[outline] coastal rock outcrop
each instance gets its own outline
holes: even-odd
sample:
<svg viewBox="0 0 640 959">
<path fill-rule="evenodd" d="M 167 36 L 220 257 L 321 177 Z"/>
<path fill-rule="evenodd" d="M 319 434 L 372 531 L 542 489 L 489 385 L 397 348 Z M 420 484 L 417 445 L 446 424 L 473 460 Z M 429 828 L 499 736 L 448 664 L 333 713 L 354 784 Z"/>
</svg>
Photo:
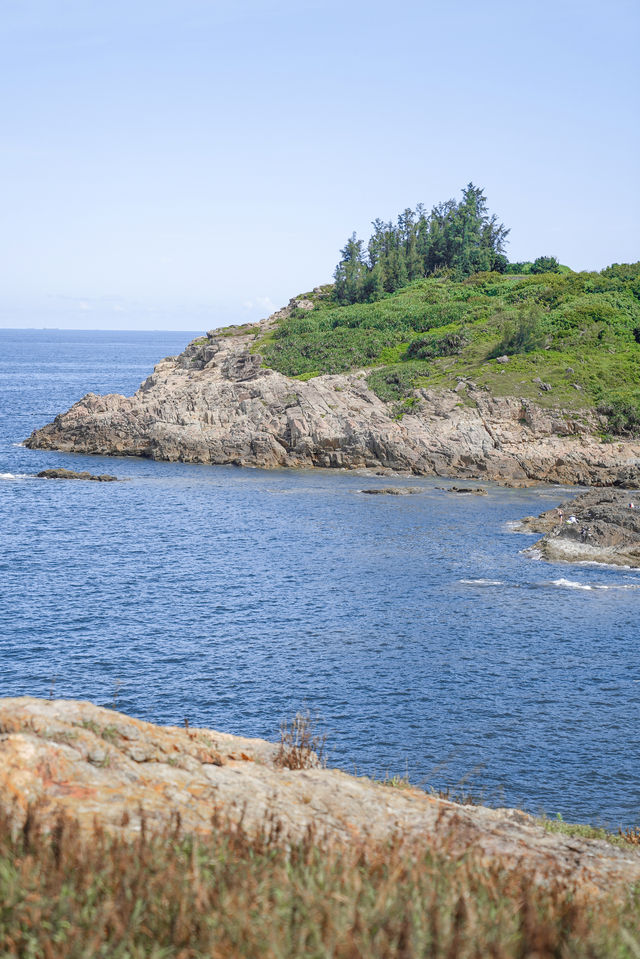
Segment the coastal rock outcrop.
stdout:
<svg viewBox="0 0 640 959">
<path fill-rule="evenodd" d="M 28 698 L 0 699 L 0 810 L 9 816 L 14 828 L 23 828 L 32 809 L 46 828 L 53 828 L 61 814 L 77 821 L 89 833 L 96 823 L 118 835 L 135 836 L 144 828 L 166 828 L 179 813 L 183 832 L 207 834 L 221 817 L 241 824 L 251 834 L 275 819 L 281 824 L 283 840 L 302 837 L 311 825 L 316 835 L 348 842 L 367 837 L 385 840 L 397 835 L 421 839 L 450 856 L 461 856 L 468 850 L 510 866 L 525 866 L 532 880 L 544 881 L 550 871 L 609 893 L 613 884 L 640 882 L 640 848 L 550 833 L 534 818 L 518 810 L 459 805 L 412 787 L 398 788 L 317 765 L 293 770 L 277 764 L 279 745 L 210 730 L 156 726 L 86 702 L 64 700 L 50 701 Z"/>
<path fill-rule="evenodd" d="M 453 486 L 451 487 L 438 487 L 438 489 L 451 493 L 483 496 L 487 494 L 487 490 L 482 487 L 463 487 Z"/>
<path fill-rule="evenodd" d="M 591 561 L 624 566 L 640 567 L 640 499 L 630 492 L 608 489 L 592 489 L 562 503 L 556 508 L 544 512 L 538 517 L 527 517 L 522 524 L 526 530 L 544 533 L 543 538 L 534 545 L 546 559 L 553 561 L 584 562 Z"/>
<path fill-rule="evenodd" d="M 36 474 L 36 478 L 51 479 L 79 480 L 86 481 L 109 482 L 119 481 L 117 477 L 109 474 L 92 474 L 87 471 L 76 471 L 63 468 L 53 468 L 43 470 Z"/>
<path fill-rule="evenodd" d="M 394 496 L 415 495 L 423 492 L 422 488 L 418 487 L 378 487 L 376 488 L 368 488 L 360 490 L 360 493 L 372 495 L 390 495 Z"/>
<path fill-rule="evenodd" d="M 529 480 L 564 483 L 636 486 L 640 483 L 640 442 L 603 443 L 597 432 L 602 428 L 594 414 L 545 409 L 516 397 L 497 397 L 467 381 L 449 390 L 416 389 L 414 406 L 400 414 L 367 387 L 366 369 L 342 375 L 321 375 L 302 382 L 263 367 L 256 341 L 271 330 L 283 311 L 262 323 L 210 333 L 192 342 L 180 356 L 163 359 L 133 397 L 88 394 L 52 423 L 32 433 L 25 446 L 99 455 L 132 455 L 162 460 L 264 467 L 303 467 L 384 468 L 416 474 L 488 479 L 512 483 Z"/>
</svg>

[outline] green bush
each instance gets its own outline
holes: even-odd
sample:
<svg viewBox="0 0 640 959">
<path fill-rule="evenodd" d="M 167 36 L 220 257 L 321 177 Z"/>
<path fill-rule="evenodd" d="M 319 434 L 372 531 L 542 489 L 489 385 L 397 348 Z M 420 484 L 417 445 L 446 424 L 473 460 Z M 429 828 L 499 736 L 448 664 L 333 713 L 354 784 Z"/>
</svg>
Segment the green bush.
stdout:
<svg viewBox="0 0 640 959">
<path fill-rule="evenodd" d="M 559 262 L 555 256 L 541 256 L 535 259 L 531 267 L 531 274 L 537 274 L 549 272 L 559 272 L 560 266 Z"/>
<path fill-rule="evenodd" d="M 614 398 L 605 399 L 598 404 L 597 412 L 606 417 L 608 432 L 615 435 L 635 438 L 640 437 L 640 395 L 635 399 L 628 399 Z"/>
<path fill-rule="evenodd" d="M 416 386 L 417 379 L 421 376 L 426 376 L 429 371 L 428 365 L 423 363 L 405 363 L 385 367 L 375 370 L 367 376 L 367 383 L 370 389 L 381 399 L 386 402 L 398 401 L 410 396 Z"/>
<path fill-rule="evenodd" d="M 494 349 L 489 353 L 489 358 L 505 355 L 511 355 L 531 352 L 542 347 L 544 340 L 544 335 L 541 325 L 541 316 L 535 309 L 531 309 L 513 321 L 505 324 L 503 337 Z"/>
<path fill-rule="evenodd" d="M 410 344 L 405 354 L 407 359 L 428 359 L 461 354 L 464 347 L 470 343 L 470 337 L 465 330 L 454 331 L 441 336 L 432 336 L 415 339 Z"/>
</svg>

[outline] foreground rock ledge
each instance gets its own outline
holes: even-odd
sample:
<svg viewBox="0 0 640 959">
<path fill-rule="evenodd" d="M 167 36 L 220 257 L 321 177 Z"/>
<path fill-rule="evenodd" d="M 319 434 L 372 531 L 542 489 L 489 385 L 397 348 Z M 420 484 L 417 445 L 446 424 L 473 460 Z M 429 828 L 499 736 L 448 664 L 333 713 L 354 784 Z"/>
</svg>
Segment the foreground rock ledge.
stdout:
<svg viewBox="0 0 640 959">
<path fill-rule="evenodd" d="M 24 823 L 29 806 L 35 804 L 45 823 L 52 824 L 62 812 L 78 820 L 83 828 L 90 829 L 96 821 L 114 832 L 132 835 L 139 831 L 141 809 L 148 826 L 163 827 L 179 811 L 184 831 L 205 834 L 212 829 L 213 813 L 242 821 L 245 828 L 256 832 L 270 815 L 281 822 L 286 836 L 296 839 L 312 824 L 319 835 L 346 841 L 367 837 L 384 839 L 398 833 L 408 838 L 421 837 L 434 847 L 456 856 L 471 849 L 488 859 L 498 859 L 506 865 L 527 864 L 533 880 L 555 875 L 609 892 L 613 884 L 640 882 L 640 849 L 613 846 L 603 841 L 576 839 L 546 832 L 533 818 L 517 810 L 462 806 L 433 797 L 416 788 L 398 789 L 332 769 L 316 768 L 293 771 L 274 765 L 277 745 L 260 740 L 242 738 L 206 729 L 162 728 L 86 702 L 17 698 L 0 700 L 0 804 L 18 828 Z"/>
<path fill-rule="evenodd" d="M 259 340 L 288 312 L 287 308 L 267 320 L 235 330 L 213 331 L 191 343 L 181 355 L 164 359 L 131 399 L 118 394 L 100 396 L 89 393 L 52 423 L 32 433 L 25 446 L 98 455 L 134 455 L 161 460 L 263 467 L 303 467 L 384 468 L 416 474 L 489 479 L 514 483 L 526 480 L 589 485 L 640 486 L 640 442 L 602 443 L 598 433 L 603 427 L 593 413 L 544 409 L 525 399 L 496 397 L 464 380 L 449 390 L 415 390 L 416 404 L 398 420 L 393 404 L 383 403 L 367 386 L 365 369 L 346 375 L 322 375 L 303 382 L 262 367 L 262 357 L 255 351 Z"/>
</svg>

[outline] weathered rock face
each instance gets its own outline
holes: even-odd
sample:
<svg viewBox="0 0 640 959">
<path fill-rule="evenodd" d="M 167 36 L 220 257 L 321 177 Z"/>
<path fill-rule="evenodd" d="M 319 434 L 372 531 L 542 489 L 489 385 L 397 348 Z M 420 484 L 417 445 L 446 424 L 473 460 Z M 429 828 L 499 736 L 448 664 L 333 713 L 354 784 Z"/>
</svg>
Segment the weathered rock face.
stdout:
<svg viewBox="0 0 640 959">
<path fill-rule="evenodd" d="M 640 499 L 634 500 L 633 492 L 597 489 L 588 491 L 562 503 L 559 507 L 545 512 L 538 517 L 529 517 L 522 522 L 525 529 L 546 534 L 535 545 L 546 559 L 576 562 L 591 561 L 636 567 L 640 567 Z"/>
<path fill-rule="evenodd" d="M 134 455 L 163 460 L 265 467 L 382 467 L 426 475 L 440 475 L 510 481 L 530 479 L 565 483 L 636 486 L 640 483 L 640 443 L 603 444 L 594 433 L 599 427 L 588 415 L 546 410 L 516 398 L 496 398 L 467 382 L 450 391 L 418 390 L 416 405 L 398 421 L 392 409 L 367 388 L 364 370 L 346 375 L 323 375 L 302 383 L 261 367 L 261 356 L 250 351 L 255 339 L 273 324 L 273 318 L 229 335 L 212 333 L 192 343 L 179 357 L 163 359 L 133 397 L 89 394 L 47 426 L 31 434 L 26 446 L 101 455 Z"/>
<path fill-rule="evenodd" d="M 277 745 L 260 740 L 244 739 L 210 730 L 158 727 L 88 703 L 21 698 L 0 700 L 0 805 L 18 827 L 24 824 L 29 806 L 35 804 L 41 821 L 52 826 L 62 811 L 90 831 L 95 821 L 112 831 L 132 835 L 140 830 L 143 815 L 147 827 L 165 827 L 178 812 L 184 831 L 205 834 L 214 828 L 214 815 L 241 822 L 249 832 L 260 829 L 270 815 L 282 824 L 284 837 L 300 837 L 311 824 L 319 836 L 334 837 L 346 842 L 363 836 L 385 839 L 398 832 L 407 837 L 419 837 L 454 856 L 469 849 L 509 865 L 527 863 L 532 879 L 548 877 L 550 872 L 609 891 L 613 883 L 640 881 L 640 849 L 547 833 L 533 818 L 517 810 L 460 806 L 414 788 L 398 789 L 324 768 L 292 770 L 275 765 Z"/>
</svg>

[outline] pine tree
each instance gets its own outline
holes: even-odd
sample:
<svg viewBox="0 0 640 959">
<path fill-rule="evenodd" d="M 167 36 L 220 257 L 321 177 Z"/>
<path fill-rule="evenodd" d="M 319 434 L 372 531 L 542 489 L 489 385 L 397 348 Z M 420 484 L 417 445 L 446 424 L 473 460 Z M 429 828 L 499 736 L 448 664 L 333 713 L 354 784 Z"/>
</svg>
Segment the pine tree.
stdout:
<svg viewBox="0 0 640 959">
<path fill-rule="evenodd" d="M 372 268 L 365 272 L 362 285 L 362 300 L 366 302 L 373 302 L 379 299 L 383 296 L 385 291 L 384 282 L 384 276 L 381 262 L 379 259 Z"/>
<path fill-rule="evenodd" d="M 341 252 L 341 259 L 334 272 L 334 297 L 340 303 L 346 304 L 357 302 L 360 298 L 363 281 L 363 275 L 366 269 L 363 259 L 363 240 L 358 240 L 354 231 Z"/>
<path fill-rule="evenodd" d="M 386 292 L 393 292 L 419 277 L 431 274 L 440 269 L 450 269 L 460 278 L 476 272 L 496 269 L 503 271 L 509 266 L 504 249 L 509 230 L 487 211 L 487 202 L 483 190 L 470 182 L 463 191 L 460 203 L 452 199 L 438 204 L 427 214 L 424 205 L 418 204 L 415 211 L 407 208 L 398 216 L 396 224 L 377 219 L 372 222 L 373 232 L 368 242 L 366 260 L 363 253 L 363 244 L 354 233 L 341 253 L 342 259 L 336 268 L 334 296 L 341 303 L 371 301 Z"/>
</svg>

